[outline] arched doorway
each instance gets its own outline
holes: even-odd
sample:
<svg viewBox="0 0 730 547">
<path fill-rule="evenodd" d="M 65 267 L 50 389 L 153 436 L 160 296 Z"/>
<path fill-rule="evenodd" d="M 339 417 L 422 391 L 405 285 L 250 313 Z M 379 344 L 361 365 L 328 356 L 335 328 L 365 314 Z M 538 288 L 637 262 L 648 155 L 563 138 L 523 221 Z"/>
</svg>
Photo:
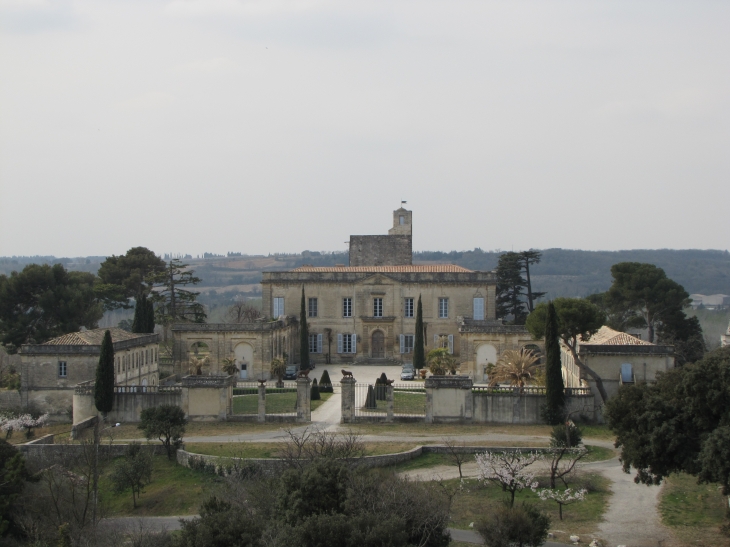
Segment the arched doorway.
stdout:
<svg viewBox="0 0 730 547">
<path fill-rule="evenodd" d="M 249 375 L 249 371 L 252 366 L 253 360 L 253 347 L 247 343 L 239 343 L 234 349 L 236 364 L 239 370 L 239 379 L 247 379 Z"/>
<path fill-rule="evenodd" d="M 497 358 L 497 351 L 496 347 L 490 344 L 482 344 L 477 347 L 476 358 L 476 380 L 482 382 L 487 382 L 488 380 L 487 368 L 488 364 L 496 364 Z"/>
<path fill-rule="evenodd" d="M 383 331 L 377 330 L 372 333 L 372 345 L 371 358 L 385 358 L 385 339 Z"/>
</svg>

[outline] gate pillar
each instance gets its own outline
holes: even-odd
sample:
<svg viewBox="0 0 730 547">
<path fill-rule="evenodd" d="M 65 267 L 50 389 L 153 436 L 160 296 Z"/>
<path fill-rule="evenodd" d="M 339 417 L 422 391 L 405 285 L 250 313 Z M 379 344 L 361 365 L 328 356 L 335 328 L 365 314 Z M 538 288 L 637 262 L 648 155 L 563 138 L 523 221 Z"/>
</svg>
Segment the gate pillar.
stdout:
<svg viewBox="0 0 730 547">
<path fill-rule="evenodd" d="M 355 389 L 356 381 L 353 376 L 342 377 L 341 382 L 341 423 L 355 423 Z"/>
</svg>

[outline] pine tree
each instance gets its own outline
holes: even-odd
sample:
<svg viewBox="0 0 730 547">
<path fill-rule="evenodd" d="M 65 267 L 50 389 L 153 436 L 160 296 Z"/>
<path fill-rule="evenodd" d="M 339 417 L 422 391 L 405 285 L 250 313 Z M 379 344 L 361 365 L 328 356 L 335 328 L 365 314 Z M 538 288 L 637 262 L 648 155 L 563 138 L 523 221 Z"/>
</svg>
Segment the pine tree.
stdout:
<svg viewBox="0 0 730 547">
<path fill-rule="evenodd" d="M 300 333 L 300 370 L 306 370 L 310 369 L 309 350 L 309 336 L 307 322 L 307 315 L 305 294 L 304 287 L 302 288 L 299 333 Z"/>
<path fill-rule="evenodd" d="M 424 336 L 423 327 L 422 306 L 420 293 L 417 306 L 413 355 L 413 364 L 415 369 L 418 370 L 426 368 L 425 357 Z"/>
<path fill-rule="evenodd" d="M 496 310 L 498 318 L 512 317 L 512 324 L 523 325 L 527 316 L 526 304 L 523 298 L 527 281 L 522 276 L 522 259 L 519 253 L 513 252 L 508 252 L 500 255 L 496 270 L 497 282 Z"/>
<path fill-rule="evenodd" d="M 98 411 L 106 414 L 111 411 L 113 407 L 115 375 L 114 364 L 114 349 L 110 331 L 107 330 L 102 341 L 99 361 L 96 372 L 95 393 L 94 391 L 95 405 Z"/>
<path fill-rule="evenodd" d="M 561 367 L 561 353 L 560 349 L 558 319 L 554 305 L 551 300 L 548 305 L 545 330 L 546 378 L 546 405 L 544 415 L 547 422 L 551 424 L 561 423 L 563 418 L 565 401 L 564 386 Z"/>
</svg>

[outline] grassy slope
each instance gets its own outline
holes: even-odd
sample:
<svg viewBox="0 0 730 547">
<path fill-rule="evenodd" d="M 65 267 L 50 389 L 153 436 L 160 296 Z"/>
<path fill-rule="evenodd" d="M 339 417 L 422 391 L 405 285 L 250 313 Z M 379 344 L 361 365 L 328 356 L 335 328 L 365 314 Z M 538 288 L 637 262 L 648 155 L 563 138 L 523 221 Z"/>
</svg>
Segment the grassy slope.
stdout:
<svg viewBox="0 0 730 547">
<path fill-rule="evenodd" d="M 267 394 L 266 399 L 266 412 L 274 414 L 287 413 L 296 413 L 296 392 L 287 392 L 285 393 L 279 393 Z M 258 414 L 258 395 L 233 396 L 233 414 Z M 333 393 L 320 393 L 321 400 L 311 400 L 311 410 L 313 411 L 329 399 Z"/>
<path fill-rule="evenodd" d="M 586 534 L 594 531 L 601 520 L 606 508 L 610 494 L 610 481 L 597 474 L 583 474 L 581 480 L 575 481 L 575 486 L 580 487 L 581 483 L 589 482 L 593 488 L 584 501 L 565 506 L 563 510 L 564 520 L 559 521 L 558 506 L 554 501 L 543 501 L 530 490 L 519 492 L 514 503 L 528 502 L 534 504 L 551 517 L 551 529 L 556 535 L 556 540 L 567 542 L 569 534 Z M 455 497 L 452 508 L 452 527 L 467 529 L 471 522 L 477 522 L 508 495 L 501 491 L 501 487 L 494 485 L 484 486 L 474 479 L 464 479 L 464 491 Z M 445 481 L 454 484 L 459 481 Z"/>
<path fill-rule="evenodd" d="M 706 545 L 721 546 L 730 545 L 730 540 L 719 532 L 720 526 L 726 523 L 725 515 L 727 506 L 727 498 L 722 496 L 716 484 L 708 484 L 698 485 L 695 477 L 684 474 L 671 475 L 666 481 L 661 496 L 659 508 L 663 523 L 670 527 L 680 541 L 686 545 Z"/>
<path fill-rule="evenodd" d="M 178 465 L 173 461 L 168 460 L 166 456 L 155 456 L 152 483 L 145 487 L 144 492 L 138 501 L 138 507 L 133 509 L 130 489 L 120 493 L 113 492 L 109 477 L 112 467 L 108 465 L 100 479 L 100 494 L 107 512 L 111 516 L 159 516 L 197 514 L 199 502 L 216 486 L 218 479 L 214 476 L 196 472 Z"/>
</svg>

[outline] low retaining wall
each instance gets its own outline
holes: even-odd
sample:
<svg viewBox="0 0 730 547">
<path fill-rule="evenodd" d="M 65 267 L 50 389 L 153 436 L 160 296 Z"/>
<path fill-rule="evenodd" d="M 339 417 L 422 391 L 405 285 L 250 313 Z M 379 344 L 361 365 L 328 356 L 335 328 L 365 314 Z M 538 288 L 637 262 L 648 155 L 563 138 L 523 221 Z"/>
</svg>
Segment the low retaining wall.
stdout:
<svg viewBox="0 0 730 547">
<path fill-rule="evenodd" d="M 347 460 L 358 467 L 373 468 L 389 467 L 411 460 L 428 453 L 447 454 L 454 451 L 461 453 L 472 454 L 486 452 L 510 452 L 521 451 L 525 453 L 530 452 L 543 452 L 549 449 L 545 447 L 492 447 L 464 446 L 450 447 L 443 445 L 423 445 L 404 452 L 370 456 Z M 188 468 L 196 466 L 191 464 L 197 460 L 213 466 L 217 470 L 224 469 L 231 466 L 234 461 L 237 465 L 246 464 L 257 467 L 263 471 L 273 473 L 281 472 L 286 469 L 285 460 L 276 458 L 245 458 L 225 457 L 193 453 L 182 450 L 177 450 L 177 463 Z"/>
<path fill-rule="evenodd" d="M 86 451 L 93 450 L 93 446 L 80 444 L 40 444 L 36 442 L 23 444 L 16 447 L 23 455 L 30 467 L 35 469 L 42 468 L 58 463 L 62 463 L 71 459 L 84 457 Z M 121 456 L 125 454 L 128 444 L 116 444 L 100 443 L 99 448 L 99 455 L 104 458 Z M 145 451 L 150 451 L 154 454 L 164 454 L 164 447 L 159 444 L 142 444 L 141 448 Z"/>
<path fill-rule="evenodd" d="M 528 393 L 520 394 L 507 393 L 503 394 L 483 393 L 476 391 L 473 395 L 473 423 L 500 423 L 523 424 L 537 424 L 544 423 L 541 412 L 547 401 L 545 395 Z M 594 395 L 582 395 L 566 397 L 566 403 L 565 408 L 567 412 L 577 412 L 591 420 L 596 420 Z M 438 422 L 438 415 L 434 411 L 434 421 Z"/>
</svg>

